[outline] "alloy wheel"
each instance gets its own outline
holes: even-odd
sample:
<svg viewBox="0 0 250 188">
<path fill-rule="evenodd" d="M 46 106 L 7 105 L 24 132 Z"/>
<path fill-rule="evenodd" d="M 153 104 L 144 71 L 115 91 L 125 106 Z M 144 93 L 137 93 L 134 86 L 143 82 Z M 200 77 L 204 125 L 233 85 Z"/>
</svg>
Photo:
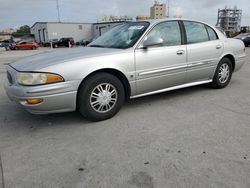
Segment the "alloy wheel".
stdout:
<svg viewBox="0 0 250 188">
<path fill-rule="evenodd" d="M 118 94 L 116 89 L 112 84 L 108 83 L 102 83 L 95 87 L 91 93 L 90 98 L 90 102 L 91 106 L 96 112 L 101 113 L 105 113 L 109 111 L 114 107 L 116 103 L 118 98 Z"/>
<path fill-rule="evenodd" d="M 228 82 L 226 81 L 228 80 L 230 73 L 230 69 L 228 65 L 228 64 L 225 63 L 221 65 L 219 69 L 218 76 L 219 81 L 222 83 Z"/>
</svg>

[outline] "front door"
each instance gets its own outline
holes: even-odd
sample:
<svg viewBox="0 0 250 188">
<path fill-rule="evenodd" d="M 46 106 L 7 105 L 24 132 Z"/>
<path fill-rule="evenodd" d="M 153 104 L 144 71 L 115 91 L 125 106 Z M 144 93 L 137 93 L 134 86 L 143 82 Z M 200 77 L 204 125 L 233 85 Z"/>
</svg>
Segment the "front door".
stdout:
<svg viewBox="0 0 250 188">
<path fill-rule="evenodd" d="M 137 95 L 164 89 L 170 87 L 182 84 L 186 81 L 186 71 L 187 65 L 186 60 L 187 56 L 186 49 L 186 45 L 182 45 L 182 39 L 179 25 L 178 21 L 166 21 L 158 24 L 148 33 L 146 37 L 153 36 L 159 37 L 163 39 L 163 46 L 157 46 L 149 47 L 146 49 L 136 49 L 135 52 L 136 81 L 137 91 Z"/>
</svg>

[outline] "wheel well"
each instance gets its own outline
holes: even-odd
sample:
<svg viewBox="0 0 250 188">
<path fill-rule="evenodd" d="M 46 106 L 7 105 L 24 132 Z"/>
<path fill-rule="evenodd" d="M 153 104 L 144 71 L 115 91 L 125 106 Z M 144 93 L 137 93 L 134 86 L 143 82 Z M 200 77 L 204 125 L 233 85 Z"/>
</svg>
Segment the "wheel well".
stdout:
<svg viewBox="0 0 250 188">
<path fill-rule="evenodd" d="M 117 77 L 122 83 L 124 87 L 125 93 L 126 100 L 127 99 L 129 99 L 131 92 L 131 88 L 128 80 L 125 75 L 121 72 L 115 69 L 108 68 L 106 69 L 102 69 L 95 71 L 91 73 L 83 79 L 78 89 L 78 93 L 79 91 L 79 89 L 84 82 L 91 76 L 94 76 L 92 75 L 97 74 L 103 72 L 111 74 Z"/>
<path fill-rule="evenodd" d="M 233 55 L 227 54 L 229 55 L 226 55 L 222 58 L 227 58 L 231 60 L 233 69 L 234 72 L 235 66 L 235 57 L 234 59 Z"/>
</svg>

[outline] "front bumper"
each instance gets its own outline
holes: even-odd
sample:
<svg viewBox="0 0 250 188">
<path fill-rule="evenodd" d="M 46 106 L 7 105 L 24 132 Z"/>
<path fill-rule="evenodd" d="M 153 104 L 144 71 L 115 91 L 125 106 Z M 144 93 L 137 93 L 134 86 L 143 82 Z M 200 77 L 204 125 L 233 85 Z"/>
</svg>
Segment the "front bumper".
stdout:
<svg viewBox="0 0 250 188">
<path fill-rule="evenodd" d="M 77 91 L 81 81 L 70 81 L 38 86 L 22 86 L 15 83 L 10 84 L 6 79 L 5 85 L 5 89 L 6 93 L 10 100 L 14 101 L 20 105 L 25 109 L 31 113 L 36 114 L 44 114 L 74 111 L 76 108 Z M 38 98 L 44 100 L 38 104 L 28 104 L 25 99 L 33 99 Z M 14 78 L 15 73 L 14 70 L 10 70 L 11 74 Z"/>
</svg>

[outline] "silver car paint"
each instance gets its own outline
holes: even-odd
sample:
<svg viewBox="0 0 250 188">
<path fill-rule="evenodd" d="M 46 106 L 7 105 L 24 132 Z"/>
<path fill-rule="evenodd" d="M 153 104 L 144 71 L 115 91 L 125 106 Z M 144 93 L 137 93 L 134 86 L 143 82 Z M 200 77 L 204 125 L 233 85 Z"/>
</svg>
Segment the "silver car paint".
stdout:
<svg viewBox="0 0 250 188">
<path fill-rule="evenodd" d="M 137 94 L 140 94 L 162 89 L 182 84 L 185 82 L 186 76 L 186 70 L 187 66 L 186 61 L 186 51 L 185 44 L 181 46 L 163 47 L 150 48 L 146 50 L 142 49 L 137 49 L 135 52 L 136 72 L 136 76 Z M 183 50 L 183 55 L 178 55 L 177 52 Z"/>
<path fill-rule="evenodd" d="M 140 47 L 148 31 L 155 25 L 165 20 L 152 20 L 148 29 L 138 42 L 131 48 L 123 50 L 119 49 L 110 49 L 89 47 L 63 50 L 58 52 L 42 54 L 23 59 L 11 64 L 7 69 L 15 80 L 16 71 L 28 71 L 49 72 L 56 73 L 64 77 L 65 82 L 40 86 L 35 86 L 29 87 L 21 86 L 16 83 L 10 84 L 6 81 L 5 88 L 9 98 L 16 101 L 26 109 L 32 113 L 42 114 L 59 112 L 72 111 L 76 109 L 77 92 L 81 83 L 87 76 L 96 71 L 104 69 L 112 69 L 121 72 L 127 79 L 131 88 L 131 98 L 133 98 L 175 89 L 211 82 L 214 72 L 219 61 L 226 55 L 232 55 L 235 59 L 236 63 L 235 72 L 244 64 L 245 55 L 243 42 L 235 39 L 228 39 L 220 32 L 213 27 L 217 32 L 220 40 L 206 42 L 197 44 L 177 46 L 172 47 L 150 48 L 146 51 Z M 44 102 L 38 105 L 27 105 L 23 100 L 27 98 L 44 98 Z M 168 57 L 168 61 L 160 60 L 161 57 Z M 216 49 L 217 45 L 221 45 L 221 49 Z M 182 55 L 177 54 L 178 51 L 183 51 Z M 162 55 L 164 50 L 167 55 Z M 177 19 L 168 19 L 172 21 Z"/>
</svg>

